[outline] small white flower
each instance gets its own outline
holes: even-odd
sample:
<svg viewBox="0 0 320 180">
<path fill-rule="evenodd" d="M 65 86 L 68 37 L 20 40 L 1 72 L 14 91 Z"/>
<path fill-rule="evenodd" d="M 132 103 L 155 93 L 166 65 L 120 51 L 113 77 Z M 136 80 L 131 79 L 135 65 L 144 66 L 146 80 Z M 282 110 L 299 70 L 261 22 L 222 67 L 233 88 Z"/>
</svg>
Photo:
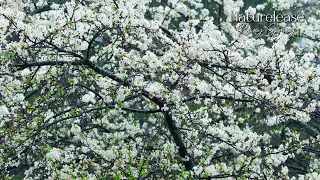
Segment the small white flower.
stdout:
<svg viewBox="0 0 320 180">
<path fill-rule="evenodd" d="M 117 156 L 114 152 L 113 150 L 108 150 L 103 153 L 105 154 L 103 154 L 106 160 L 111 160 L 109 161 L 116 159 L 117 157 Z"/>
<path fill-rule="evenodd" d="M 83 96 L 82 99 L 83 102 L 88 103 L 90 102 L 95 103 L 95 98 L 94 100 L 95 94 L 93 92 L 89 92 Z"/>
<path fill-rule="evenodd" d="M 199 157 L 202 156 L 202 151 L 197 149 L 194 150 L 194 155 L 195 157 Z"/>
<path fill-rule="evenodd" d="M 196 166 L 194 167 L 193 168 L 194 172 L 196 175 L 200 175 L 202 173 L 203 169 L 204 168 L 200 166 Z"/>
<path fill-rule="evenodd" d="M 90 59 L 90 61 L 96 63 L 98 59 L 98 57 L 96 56 L 92 56 Z"/>
<path fill-rule="evenodd" d="M 24 77 L 30 75 L 32 72 L 27 68 L 25 69 L 19 72 L 22 74 L 20 75 Z"/>
<path fill-rule="evenodd" d="M 169 109 L 169 107 L 165 106 L 161 108 L 161 110 L 166 111 L 170 110 Z"/>
<path fill-rule="evenodd" d="M 60 6 L 59 4 L 53 4 L 49 7 L 53 10 L 58 10 Z"/>
<path fill-rule="evenodd" d="M 81 127 L 77 126 L 79 125 L 73 124 L 70 130 L 70 132 L 74 134 L 75 135 L 79 135 L 77 134 L 81 133 Z"/>
<path fill-rule="evenodd" d="M 281 118 L 278 116 L 271 116 L 273 117 L 269 117 L 266 119 L 266 123 L 268 126 L 272 126 L 277 124 L 281 122 Z"/>
<path fill-rule="evenodd" d="M 23 94 L 19 93 L 20 94 L 16 94 L 13 98 L 13 100 L 19 102 L 23 101 L 25 97 L 24 96 Z"/>
<path fill-rule="evenodd" d="M 9 112 L 6 106 L 0 106 L 0 118 L 1 118 L 9 114 Z"/>
<path fill-rule="evenodd" d="M 214 165 L 210 165 L 206 167 L 205 166 L 205 171 L 209 173 L 210 174 L 215 174 L 216 173 L 216 169 Z"/>
<path fill-rule="evenodd" d="M 72 176 L 63 172 L 59 172 L 61 173 L 60 176 L 61 179 L 66 179 L 64 180 L 72 179 Z"/>
<path fill-rule="evenodd" d="M 85 94 L 82 98 L 82 101 L 86 103 L 90 102 L 90 95 L 89 94 Z"/>
<path fill-rule="evenodd" d="M 184 15 L 187 16 L 188 9 L 186 5 L 182 3 L 179 3 L 178 5 L 177 3 L 176 10 L 180 12 Z"/>
<path fill-rule="evenodd" d="M 61 156 L 61 153 L 60 149 L 55 148 L 51 148 L 53 149 L 48 153 L 46 155 L 47 158 L 50 158 L 54 161 L 59 160 Z"/>
<path fill-rule="evenodd" d="M 256 9 L 259 10 L 263 10 L 265 7 L 265 5 L 261 4 L 260 4 L 256 6 Z"/>
<path fill-rule="evenodd" d="M 288 174 L 288 170 L 287 166 L 284 166 L 283 168 L 282 166 L 281 173 L 285 175 Z"/>
</svg>

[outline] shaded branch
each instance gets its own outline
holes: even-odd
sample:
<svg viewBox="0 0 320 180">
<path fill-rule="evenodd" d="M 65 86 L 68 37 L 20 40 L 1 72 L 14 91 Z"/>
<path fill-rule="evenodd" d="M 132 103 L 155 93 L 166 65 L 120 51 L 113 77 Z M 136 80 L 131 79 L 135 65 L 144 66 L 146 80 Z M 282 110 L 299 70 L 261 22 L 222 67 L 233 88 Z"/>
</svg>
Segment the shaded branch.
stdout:
<svg viewBox="0 0 320 180">
<path fill-rule="evenodd" d="M 43 8 L 37 9 L 30 14 L 33 15 L 37 14 L 51 10 L 51 9 L 50 5 L 46 5 L 46 6 L 41 7 Z"/>
<path fill-rule="evenodd" d="M 203 99 L 208 98 L 212 98 L 226 100 L 232 101 L 243 102 L 254 102 L 254 100 L 248 99 L 238 99 L 230 97 L 224 96 L 214 96 L 208 95 L 205 95 L 201 96 L 196 97 L 198 96 L 196 96 L 190 97 L 183 100 L 182 101 L 183 103 L 188 102 L 193 100 L 197 100 L 195 99 L 199 98 Z"/>
<path fill-rule="evenodd" d="M 295 124 L 303 128 L 304 128 L 314 136 L 314 137 L 319 136 L 320 136 L 320 132 L 316 129 L 304 122 L 298 121 L 294 121 Z"/>
<path fill-rule="evenodd" d="M 41 62 L 30 62 L 22 64 L 15 64 L 13 65 L 15 68 L 16 66 L 18 71 L 31 67 L 49 66 L 58 65 L 63 65 L 67 64 L 72 65 L 83 65 L 84 63 L 84 61 L 43 61 Z"/>
<path fill-rule="evenodd" d="M 188 158 L 187 160 L 183 162 L 186 169 L 188 170 L 192 170 L 194 166 L 194 164 L 190 155 L 188 154 L 187 149 L 182 140 L 181 134 L 180 131 L 175 124 L 172 118 L 169 114 L 169 112 L 165 112 L 165 120 L 167 124 L 168 128 L 170 132 L 173 137 L 173 139 L 175 143 L 178 147 L 179 155 L 184 158 Z"/>
</svg>

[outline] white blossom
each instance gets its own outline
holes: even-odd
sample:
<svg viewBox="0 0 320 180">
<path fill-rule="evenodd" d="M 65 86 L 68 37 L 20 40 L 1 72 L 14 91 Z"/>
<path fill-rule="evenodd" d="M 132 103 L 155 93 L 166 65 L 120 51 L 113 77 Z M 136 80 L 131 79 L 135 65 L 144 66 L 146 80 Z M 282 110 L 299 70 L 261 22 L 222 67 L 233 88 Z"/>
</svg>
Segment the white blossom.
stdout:
<svg viewBox="0 0 320 180">
<path fill-rule="evenodd" d="M 79 135 L 81 132 L 81 127 L 75 124 L 73 124 L 70 130 L 70 132 L 74 134 L 75 135 Z"/>
<path fill-rule="evenodd" d="M 0 106 L 0 118 L 2 118 L 7 115 L 9 114 L 8 108 L 5 106 Z"/>
<path fill-rule="evenodd" d="M 53 147 L 50 151 L 50 152 L 46 154 L 46 157 L 52 159 L 54 161 L 58 161 L 61 157 L 61 150 L 57 148 Z"/>
<path fill-rule="evenodd" d="M 86 103 L 93 102 L 91 103 L 95 103 L 95 98 L 94 100 L 95 94 L 92 92 L 88 92 L 88 93 L 82 96 L 82 101 Z"/>
</svg>

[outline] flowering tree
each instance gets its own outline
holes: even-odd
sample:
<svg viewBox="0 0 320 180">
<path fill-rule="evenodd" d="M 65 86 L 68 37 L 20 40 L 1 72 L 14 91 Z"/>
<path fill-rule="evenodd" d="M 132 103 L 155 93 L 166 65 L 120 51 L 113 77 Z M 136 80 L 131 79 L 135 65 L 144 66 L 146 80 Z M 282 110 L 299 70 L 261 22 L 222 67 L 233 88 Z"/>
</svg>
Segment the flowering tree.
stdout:
<svg viewBox="0 0 320 180">
<path fill-rule="evenodd" d="M 0 5 L 1 48 L 0 55 L 0 179 L 12 179 L 21 171 L 25 179 L 204 179 L 218 178 L 233 179 L 239 178 L 248 179 L 316 179 L 320 179 L 319 144 L 320 137 L 318 119 L 320 72 L 318 67 L 320 42 L 319 3 L 311 1 L 283 1 L 269 0 L 244 12 L 253 14 L 265 11 L 300 13 L 306 14 L 305 21 L 279 24 L 284 28 L 288 25 L 298 33 L 291 35 L 281 32 L 255 38 L 253 33 L 232 22 L 231 14 L 240 11 L 244 4 L 242 0 L 214 0 L 210 1 L 190 0 L 149 1 L 145 0 L 80 0 L 49 2 L 42 0 L 1 0 Z M 304 6 L 309 6 L 308 10 L 302 10 Z"/>
</svg>

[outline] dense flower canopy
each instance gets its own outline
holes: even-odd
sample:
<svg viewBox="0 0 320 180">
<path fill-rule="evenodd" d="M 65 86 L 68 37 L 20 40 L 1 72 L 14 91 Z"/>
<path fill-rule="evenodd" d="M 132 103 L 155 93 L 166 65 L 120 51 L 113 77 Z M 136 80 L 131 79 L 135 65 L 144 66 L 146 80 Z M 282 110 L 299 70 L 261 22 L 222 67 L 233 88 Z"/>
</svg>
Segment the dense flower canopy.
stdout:
<svg viewBox="0 0 320 180">
<path fill-rule="evenodd" d="M 320 3 L 312 0 L 268 0 L 249 8 L 243 0 L 75 0 L 68 1 L 24 0 L 0 0 L 0 169 L 0 178 L 49 179 L 220 179 L 320 179 L 319 87 L 320 77 L 319 57 L 320 53 Z M 305 21 L 277 24 L 283 31 L 275 30 L 257 37 L 251 24 L 238 24 L 232 21 L 231 13 L 267 13 L 272 11 L 279 13 L 305 14 Z M 296 33 L 292 34 L 286 33 L 283 29 L 293 29 Z"/>
</svg>

